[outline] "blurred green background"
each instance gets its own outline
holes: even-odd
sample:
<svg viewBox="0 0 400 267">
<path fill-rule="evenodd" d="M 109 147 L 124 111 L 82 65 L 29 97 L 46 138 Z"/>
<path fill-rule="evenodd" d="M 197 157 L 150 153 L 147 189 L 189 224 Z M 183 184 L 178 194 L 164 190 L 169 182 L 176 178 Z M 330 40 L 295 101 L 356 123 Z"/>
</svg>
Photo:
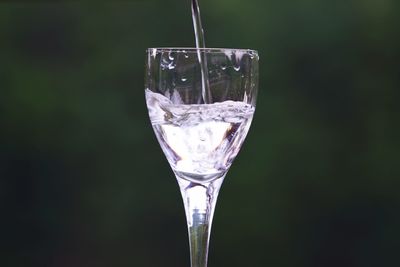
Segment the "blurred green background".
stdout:
<svg viewBox="0 0 400 267">
<path fill-rule="evenodd" d="M 208 47 L 256 48 L 260 55 L 260 84 L 257 110 L 252 127 L 242 150 L 229 172 L 221 191 L 213 223 L 209 267 L 248 266 L 318 267 L 399 266 L 400 230 L 400 141 L 399 109 L 400 87 L 399 2 L 394 0 L 305 1 L 251 0 L 199 0 Z M 144 62 L 146 47 L 175 46 L 194 46 L 189 0 L 145 0 L 116 2 L 26 3 L 0 2 L 0 266 L 94 267 L 99 266 L 189 267 L 189 251 L 183 206 L 177 184 L 151 129 L 144 100 Z"/>
</svg>

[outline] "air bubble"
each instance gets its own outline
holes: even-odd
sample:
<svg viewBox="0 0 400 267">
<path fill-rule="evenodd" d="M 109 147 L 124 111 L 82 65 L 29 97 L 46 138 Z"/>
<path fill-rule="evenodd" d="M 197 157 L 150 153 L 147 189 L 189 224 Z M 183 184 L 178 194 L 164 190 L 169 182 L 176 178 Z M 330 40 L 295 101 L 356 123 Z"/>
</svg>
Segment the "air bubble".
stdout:
<svg viewBox="0 0 400 267">
<path fill-rule="evenodd" d="M 168 64 L 168 69 L 175 69 L 175 62 L 170 62 L 172 63 Z"/>
<path fill-rule="evenodd" d="M 226 70 L 227 66 L 225 65 L 221 65 L 220 68 L 221 66 L 221 70 Z"/>
<path fill-rule="evenodd" d="M 173 55 L 173 52 L 169 52 L 168 54 L 168 58 L 172 61 L 175 59 Z"/>
<path fill-rule="evenodd" d="M 257 52 L 253 51 L 250 51 L 249 55 L 250 53 L 250 58 L 253 59 L 254 59 L 258 60 L 258 56 Z"/>
<path fill-rule="evenodd" d="M 240 69 L 240 66 L 234 66 L 234 70 L 237 71 L 241 70 Z"/>
<path fill-rule="evenodd" d="M 182 77 L 181 80 L 182 82 L 186 82 L 187 80 L 187 78 L 186 77 Z"/>
<path fill-rule="evenodd" d="M 171 64 L 167 58 L 162 57 L 160 65 L 162 70 L 164 70 L 168 68 L 169 68 L 170 63 Z"/>
</svg>

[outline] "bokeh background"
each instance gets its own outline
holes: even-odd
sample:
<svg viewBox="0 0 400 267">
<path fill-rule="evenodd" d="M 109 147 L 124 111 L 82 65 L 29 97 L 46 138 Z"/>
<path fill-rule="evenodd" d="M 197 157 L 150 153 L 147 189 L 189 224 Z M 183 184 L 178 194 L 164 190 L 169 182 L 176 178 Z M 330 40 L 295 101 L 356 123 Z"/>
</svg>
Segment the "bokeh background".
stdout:
<svg viewBox="0 0 400 267">
<path fill-rule="evenodd" d="M 399 0 L 304 1 L 252 0 L 199 0 L 208 47 L 256 48 L 260 55 L 260 84 L 257 111 L 249 134 L 222 187 L 213 224 L 209 267 L 233 266 L 334 267 L 400 266 L 400 188 L 400 114 L 398 104 L 400 97 Z M 189 0 L 142 0 L 144 1 L 54 3 L 0 2 L 0 266 L 9 267 L 83 267 L 111 266 L 180 267 L 189 266 L 189 251 L 183 206 L 177 184 L 151 129 L 144 100 L 144 62 L 146 47 L 194 46 Z"/>
</svg>

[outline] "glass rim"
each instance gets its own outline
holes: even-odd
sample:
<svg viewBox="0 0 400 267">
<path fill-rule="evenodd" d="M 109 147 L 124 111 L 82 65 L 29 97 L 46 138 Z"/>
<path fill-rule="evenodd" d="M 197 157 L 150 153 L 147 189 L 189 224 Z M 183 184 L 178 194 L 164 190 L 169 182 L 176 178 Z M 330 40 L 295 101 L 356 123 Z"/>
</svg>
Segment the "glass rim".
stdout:
<svg viewBox="0 0 400 267">
<path fill-rule="evenodd" d="M 258 55 L 258 51 L 253 49 L 249 49 L 231 48 L 206 48 L 186 47 L 153 47 L 151 48 L 147 48 L 146 52 L 152 52 L 156 51 L 165 52 L 191 52 L 204 51 L 214 53 L 237 52 L 248 53 L 253 53 Z"/>
</svg>

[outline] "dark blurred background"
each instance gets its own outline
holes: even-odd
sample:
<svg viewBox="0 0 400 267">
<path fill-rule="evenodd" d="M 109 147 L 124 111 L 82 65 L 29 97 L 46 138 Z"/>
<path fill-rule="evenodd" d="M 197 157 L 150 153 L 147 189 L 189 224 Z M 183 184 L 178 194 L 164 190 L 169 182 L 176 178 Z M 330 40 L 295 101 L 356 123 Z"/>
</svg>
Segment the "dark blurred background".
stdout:
<svg viewBox="0 0 400 267">
<path fill-rule="evenodd" d="M 212 231 L 209 267 L 248 266 L 318 267 L 399 266 L 400 230 L 400 130 L 398 101 L 400 97 L 399 0 L 306 1 L 250 0 L 199 0 L 208 47 L 256 48 L 260 55 L 260 84 L 257 110 L 252 127 L 242 150 L 228 174 L 219 197 Z M 146 47 L 175 46 L 194 46 L 189 0 L 142 1 L 50 3 L 0 2 L 0 267 L 78 267 L 113 266 L 180 267 L 189 266 L 189 251 L 183 206 L 177 184 L 151 129 L 144 100 L 144 62 Z"/>
</svg>

